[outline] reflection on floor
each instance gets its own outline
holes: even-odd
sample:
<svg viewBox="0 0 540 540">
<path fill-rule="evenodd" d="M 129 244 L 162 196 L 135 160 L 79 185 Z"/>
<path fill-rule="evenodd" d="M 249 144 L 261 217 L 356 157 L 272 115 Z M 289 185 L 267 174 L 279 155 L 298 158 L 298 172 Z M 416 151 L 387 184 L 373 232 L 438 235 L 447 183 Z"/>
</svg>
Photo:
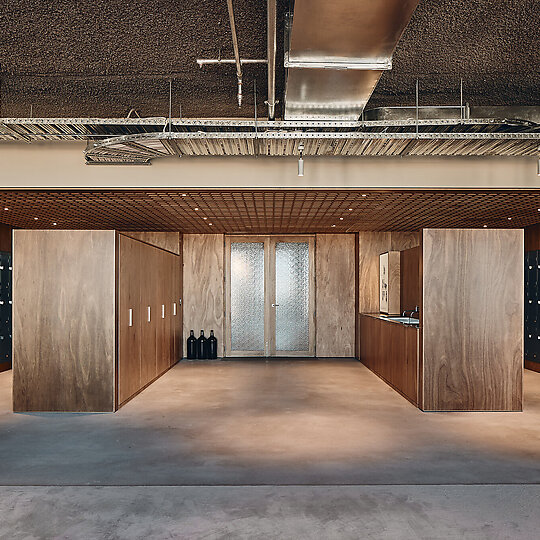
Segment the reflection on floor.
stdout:
<svg viewBox="0 0 540 540">
<path fill-rule="evenodd" d="M 540 373 L 525 372 L 525 409 L 523 413 L 421 413 L 356 361 L 290 361 L 267 362 L 182 362 L 115 414 L 12 414 L 11 409 L 11 372 L 0 373 L 0 468 L 2 485 L 228 485 L 457 484 L 540 483 Z"/>
</svg>

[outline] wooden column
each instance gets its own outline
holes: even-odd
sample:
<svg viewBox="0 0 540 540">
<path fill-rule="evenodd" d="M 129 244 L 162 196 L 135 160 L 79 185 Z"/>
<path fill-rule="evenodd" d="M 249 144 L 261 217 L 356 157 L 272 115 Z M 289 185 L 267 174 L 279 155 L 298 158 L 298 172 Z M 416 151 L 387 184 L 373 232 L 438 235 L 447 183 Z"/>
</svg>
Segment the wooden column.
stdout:
<svg viewBox="0 0 540 540">
<path fill-rule="evenodd" d="M 115 273 L 115 231 L 41 231 L 15 230 L 13 250 L 16 262 L 14 266 L 13 359 L 13 403 L 15 411 L 83 411 L 90 412 L 113 411 L 115 407 L 115 364 L 116 342 L 115 320 L 116 296 Z"/>
<path fill-rule="evenodd" d="M 423 234 L 423 397 L 422 409 L 435 411 L 452 410 L 519 411 L 522 406 L 523 332 L 523 230 L 459 229 L 426 229 Z"/>
</svg>

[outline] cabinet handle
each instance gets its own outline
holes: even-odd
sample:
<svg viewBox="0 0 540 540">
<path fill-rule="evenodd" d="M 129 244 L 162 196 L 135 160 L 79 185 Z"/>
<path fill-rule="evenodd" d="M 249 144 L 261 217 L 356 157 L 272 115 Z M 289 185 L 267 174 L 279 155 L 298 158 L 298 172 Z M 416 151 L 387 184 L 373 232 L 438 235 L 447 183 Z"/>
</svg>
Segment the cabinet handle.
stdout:
<svg viewBox="0 0 540 540">
<path fill-rule="evenodd" d="M 161 316 L 163 320 L 165 317 L 165 305 L 162 304 Z"/>
<path fill-rule="evenodd" d="M 148 306 L 147 309 L 147 318 L 148 322 L 151 322 L 151 306 Z"/>
<path fill-rule="evenodd" d="M 132 327 L 133 325 L 133 309 L 130 308 L 129 311 L 129 327 Z"/>
<path fill-rule="evenodd" d="M 177 314 L 177 305 L 175 301 L 173 304 L 173 315 L 176 316 Z"/>
</svg>

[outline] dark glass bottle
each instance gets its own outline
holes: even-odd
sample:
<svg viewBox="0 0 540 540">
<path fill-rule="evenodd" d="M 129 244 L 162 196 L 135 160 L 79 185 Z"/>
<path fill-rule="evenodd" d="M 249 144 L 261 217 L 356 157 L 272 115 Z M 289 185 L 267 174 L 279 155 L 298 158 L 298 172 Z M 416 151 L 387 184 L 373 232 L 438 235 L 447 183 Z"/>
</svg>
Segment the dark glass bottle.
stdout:
<svg viewBox="0 0 540 540">
<path fill-rule="evenodd" d="M 211 359 L 216 359 L 217 357 L 217 339 L 214 335 L 214 331 L 212 329 L 210 332 L 210 336 L 208 339 L 208 358 Z"/>
<path fill-rule="evenodd" d="M 194 330 L 190 330 L 190 335 L 187 340 L 187 358 L 190 359 L 196 359 L 197 357 L 197 340 L 194 336 Z"/>
<path fill-rule="evenodd" d="M 201 330 L 201 334 L 196 343 L 197 357 L 199 359 L 207 359 L 208 357 L 208 341 L 204 335 L 204 330 Z"/>
</svg>

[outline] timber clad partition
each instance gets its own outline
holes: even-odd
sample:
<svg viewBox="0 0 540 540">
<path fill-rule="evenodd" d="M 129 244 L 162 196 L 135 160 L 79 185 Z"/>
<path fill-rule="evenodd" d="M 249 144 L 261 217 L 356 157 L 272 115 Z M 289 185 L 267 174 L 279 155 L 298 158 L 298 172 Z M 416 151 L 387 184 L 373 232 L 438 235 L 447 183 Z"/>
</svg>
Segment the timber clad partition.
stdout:
<svg viewBox="0 0 540 540">
<path fill-rule="evenodd" d="M 114 391 L 115 371 L 115 231 L 67 231 L 15 230 L 14 235 L 13 250 L 16 263 L 14 267 L 13 392 L 13 406 L 15 411 L 113 411 L 115 407 Z"/>
<path fill-rule="evenodd" d="M 316 239 L 316 353 L 317 357 L 350 357 L 355 356 L 355 254 L 355 234 L 317 234 Z"/>
<path fill-rule="evenodd" d="M 423 410 L 498 410 L 519 411 L 522 407 L 523 328 L 524 273 L 523 268 L 523 230 L 479 229 L 425 229 L 423 235 Z"/>
<path fill-rule="evenodd" d="M 177 361 L 181 352 L 181 316 L 180 296 L 181 256 L 111 231 L 16 231 L 14 245 L 16 256 L 14 362 L 14 409 L 18 411 L 71 411 L 100 412 L 113 411 L 151 382 Z"/>
<path fill-rule="evenodd" d="M 224 297 L 224 234 L 188 234 L 183 236 L 183 262 L 184 310 L 183 314 L 184 324 L 184 336 L 189 336 L 189 331 L 193 329 L 197 338 L 202 328 L 207 336 L 212 328 L 218 341 L 218 357 L 223 357 Z"/>
</svg>

